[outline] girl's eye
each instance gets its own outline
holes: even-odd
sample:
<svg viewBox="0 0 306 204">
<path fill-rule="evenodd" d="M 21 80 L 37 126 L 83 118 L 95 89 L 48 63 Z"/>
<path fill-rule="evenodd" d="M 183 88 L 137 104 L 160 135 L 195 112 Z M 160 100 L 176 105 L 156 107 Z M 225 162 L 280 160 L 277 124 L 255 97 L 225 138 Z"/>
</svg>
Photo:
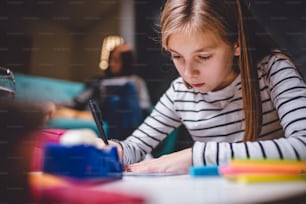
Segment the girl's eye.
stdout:
<svg viewBox="0 0 306 204">
<path fill-rule="evenodd" d="M 212 56 L 199 56 L 199 59 L 202 60 L 207 60 Z"/>
<path fill-rule="evenodd" d="M 175 55 L 171 54 L 171 58 L 175 60 L 176 58 L 176 60 L 181 58 L 181 56 L 179 55 Z"/>
</svg>

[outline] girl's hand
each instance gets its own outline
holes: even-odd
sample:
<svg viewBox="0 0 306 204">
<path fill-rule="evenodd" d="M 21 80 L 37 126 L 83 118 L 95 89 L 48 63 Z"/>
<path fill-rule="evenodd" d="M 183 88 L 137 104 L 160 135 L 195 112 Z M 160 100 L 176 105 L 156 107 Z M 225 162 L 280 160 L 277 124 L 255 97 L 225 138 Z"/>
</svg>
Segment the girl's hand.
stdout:
<svg viewBox="0 0 306 204">
<path fill-rule="evenodd" d="M 89 129 L 76 129 L 72 130 L 69 130 L 65 133 L 63 135 L 60 140 L 60 144 L 67 146 L 78 145 L 83 144 L 92 145 L 101 150 L 108 150 L 113 146 L 117 147 L 118 156 L 120 161 L 122 162 L 122 155 L 123 153 L 122 148 L 119 142 L 108 140 L 109 144 L 110 145 L 105 145 L 104 141 L 96 135 L 96 134 L 93 130 Z"/>
<path fill-rule="evenodd" d="M 164 155 L 158 158 L 150 160 L 146 160 L 141 162 L 129 165 L 125 167 L 125 170 L 131 172 L 153 173 L 155 172 L 158 173 L 188 173 L 189 168 L 192 164 L 192 157 L 191 148 L 170 154 Z"/>
<path fill-rule="evenodd" d="M 113 140 L 108 140 L 109 145 L 108 146 L 104 144 L 104 141 L 100 138 L 96 138 L 96 142 L 95 146 L 99 149 L 103 149 L 103 150 L 107 149 L 112 146 L 118 147 L 117 148 L 118 156 L 120 161 L 122 162 L 123 160 L 123 150 L 121 144 L 120 144 L 118 140 L 118 142 Z"/>
</svg>

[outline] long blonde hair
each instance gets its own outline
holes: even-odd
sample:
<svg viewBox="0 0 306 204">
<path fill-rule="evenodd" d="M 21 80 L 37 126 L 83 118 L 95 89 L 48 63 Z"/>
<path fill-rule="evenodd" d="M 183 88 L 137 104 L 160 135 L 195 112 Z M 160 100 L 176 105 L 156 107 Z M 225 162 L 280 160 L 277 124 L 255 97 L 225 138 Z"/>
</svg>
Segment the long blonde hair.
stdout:
<svg viewBox="0 0 306 204">
<path fill-rule="evenodd" d="M 231 45 L 238 43 L 241 49 L 241 53 L 237 60 L 239 69 L 237 72 L 240 72 L 241 76 L 242 93 L 245 123 L 244 141 L 252 141 L 256 140 L 261 131 L 262 121 L 262 110 L 256 62 L 265 56 L 271 53 L 271 51 L 278 48 L 274 41 L 261 29 L 245 4 L 238 0 L 167 0 L 163 8 L 161 16 L 161 41 L 163 48 L 167 49 L 169 37 L 174 33 L 181 32 L 189 33 L 191 37 L 193 32 L 197 31 L 204 32 L 208 30 L 213 32 L 223 40 Z"/>
</svg>

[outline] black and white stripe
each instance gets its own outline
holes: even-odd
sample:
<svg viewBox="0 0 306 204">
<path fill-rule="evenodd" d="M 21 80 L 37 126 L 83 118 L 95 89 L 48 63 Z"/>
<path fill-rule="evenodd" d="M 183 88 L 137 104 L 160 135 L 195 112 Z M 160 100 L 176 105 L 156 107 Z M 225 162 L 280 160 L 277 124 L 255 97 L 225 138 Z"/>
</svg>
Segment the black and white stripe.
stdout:
<svg viewBox="0 0 306 204">
<path fill-rule="evenodd" d="M 183 83 L 182 78 L 175 79 L 169 88 L 157 104 L 152 113 L 136 131 L 122 143 L 124 150 L 124 163 L 128 164 L 140 161 L 146 154 L 150 152 L 175 128 L 183 124 L 187 129 L 192 137 L 195 141 L 192 152 L 194 165 L 226 164 L 232 158 L 257 158 L 306 159 L 306 85 L 294 66 L 289 60 L 276 56 L 267 57 L 259 64 L 258 71 L 263 113 L 263 124 L 261 133 L 258 137 L 260 141 L 243 143 L 242 140 L 245 127 L 244 118 L 244 113 L 242 107 L 241 85 L 240 75 L 227 87 L 216 92 L 200 93 L 193 89 L 187 89 Z"/>
</svg>

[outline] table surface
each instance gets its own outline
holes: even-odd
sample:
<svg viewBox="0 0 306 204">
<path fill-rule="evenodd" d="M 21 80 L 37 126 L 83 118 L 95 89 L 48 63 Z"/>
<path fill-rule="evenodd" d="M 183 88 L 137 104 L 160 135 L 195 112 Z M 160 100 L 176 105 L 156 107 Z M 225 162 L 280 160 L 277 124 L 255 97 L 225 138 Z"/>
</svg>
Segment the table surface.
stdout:
<svg viewBox="0 0 306 204">
<path fill-rule="evenodd" d="M 95 186 L 93 188 L 97 190 L 122 192 L 144 197 L 148 204 L 166 204 L 173 203 L 177 204 L 210 203 L 264 203 L 276 201 L 302 195 L 303 199 L 306 194 L 306 182 L 287 182 L 271 182 L 249 183 L 241 183 L 230 181 L 222 177 L 193 177 L 189 175 L 154 176 L 134 176 L 128 175 L 119 180 Z"/>
</svg>

